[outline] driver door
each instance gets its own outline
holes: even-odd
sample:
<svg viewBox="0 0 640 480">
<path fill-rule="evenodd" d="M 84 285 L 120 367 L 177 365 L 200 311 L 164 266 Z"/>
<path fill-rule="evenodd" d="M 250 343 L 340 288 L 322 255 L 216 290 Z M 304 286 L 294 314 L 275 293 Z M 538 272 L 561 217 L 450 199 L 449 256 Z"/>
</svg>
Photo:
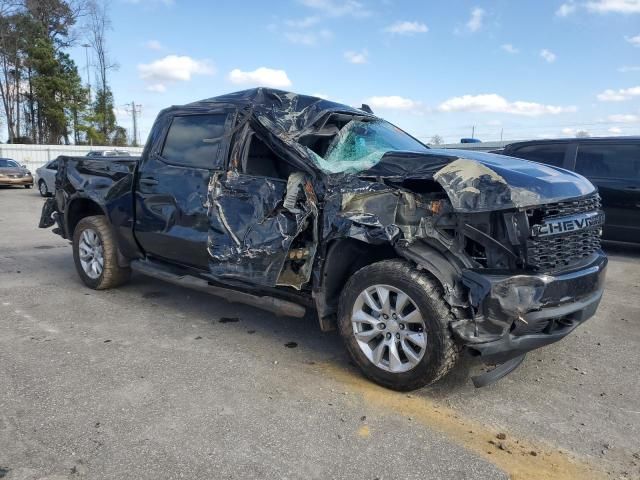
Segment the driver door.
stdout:
<svg viewBox="0 0 640 480">
<path fill-rule="evenodd" d="M 297 171 L 277 155 L 253 133 L 248 139 L 243 150 L 241 165 L 222 174 L 216 180 L 211 199 L 212 211 L 212 235 L 209 249 L 211 274 L 221 280 L 232 280 L 265 286 L 287 285 L 298 288 L 307 281 L 317 242 L 315 237 L 317 217 L 315 205 L 305 191 L 305 174 Z M 290 253 L 295 250 L 296 258 L 292 259 Z"/>
</svg>

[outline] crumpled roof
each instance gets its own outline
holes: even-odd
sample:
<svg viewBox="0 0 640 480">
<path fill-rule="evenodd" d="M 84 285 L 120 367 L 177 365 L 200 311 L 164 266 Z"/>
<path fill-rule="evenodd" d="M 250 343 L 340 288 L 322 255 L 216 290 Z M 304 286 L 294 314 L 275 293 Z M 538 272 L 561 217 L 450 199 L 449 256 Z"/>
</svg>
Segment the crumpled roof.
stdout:
<svg viewBox="0 0 640 480">
<path fill-rule="evenodd" d="M 341 112 L 369 116 L 370 114 L 358 109 L 317 97 L 299 94 L 271 88 L 260 87 L 222 95 L 191 103 L 185 106 L 189 108 L 209 108 L 214 104 L 224 104 L 250 108 L 254 117 L 260 121 L 265 127 L 275 129 L 285 133 L 292 137 L 313 125 L 318 119 L 331 112 Z"/>
</svg>

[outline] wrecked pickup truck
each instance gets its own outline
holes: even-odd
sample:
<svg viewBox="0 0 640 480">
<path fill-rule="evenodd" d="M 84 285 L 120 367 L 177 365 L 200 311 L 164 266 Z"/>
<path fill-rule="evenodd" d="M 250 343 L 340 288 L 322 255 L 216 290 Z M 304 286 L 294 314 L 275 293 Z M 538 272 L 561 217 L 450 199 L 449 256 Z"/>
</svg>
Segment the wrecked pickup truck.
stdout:
<svg viewBox="0 0 640 480">
<path fill-rule="evenodd" d="M 444 377 L 464 350 L 498 367 L 474 379 L 477 386 L 493 382 L 518 366 L 528 351 L 558 341 L 595 313 L 602 295 L 607 259 L 599 247 L 603 220 L 598 193 L 589 181 L 570 171 L 508 157 L 462 151 L 430 149 L 400 129 L 373 115 L 366 106 L 358 109 L 313 97 L 259 87 L 163 110 L 155 122 L 141 158 L 107 159 L 60 157 L 55 196 L 44 204 L 40 227 L 57 225 L 55 232 L 72 241 L 76 269 L 83 282 L 92 289 L 108 289 L 127 281 L 132 270 L 290 316 L 303 317 L 306 311 L 316 312 L 322 331 L 338 329 L 351 356 L 367 377 L 389 388 L 407 390 L 421 387 Z"/>
</svg>

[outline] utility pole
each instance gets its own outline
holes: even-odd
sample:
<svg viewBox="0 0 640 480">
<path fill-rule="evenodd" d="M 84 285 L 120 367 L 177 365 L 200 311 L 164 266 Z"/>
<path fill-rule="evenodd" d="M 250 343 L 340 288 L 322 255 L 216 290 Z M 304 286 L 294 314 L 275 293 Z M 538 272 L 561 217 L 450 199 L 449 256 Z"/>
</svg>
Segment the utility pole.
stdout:
<svg viewBox="0 0 640 480">
<path fill-rule="evenodd" d="M 133 133 L 132 138 L 133 136 L 132 146 L 137 147 L 138 145 L 138 138 L 137 117 L 141 114 L 142 108 L 142 104 L 137 104 L 133 101 L 129 104 L 125 105 L 125 108 L 128 114 L 132 115 Z"/>
<path fill-rule="evenodd" d="M 89 100 L 91 100 L 91 86 L 90 77 L 89 58 L 88 49 L 91 48 L 91 44 L 86 43 L 81 45 L 81 46 L 85 48 L 86 62 L 86 66 L 87 82 L 89 93 Z"/>
<path fill-rule="evenodd" d="M 475 130 L 475 126 L 476 125 L 472 126 L 472 131 L 471 138 L 474 139 Z"/>
<path fill-rule="evenodd" d="M 501 128 L 500 141 L 501 143 L 503 140 L 503 128 Z"/>
</svg>

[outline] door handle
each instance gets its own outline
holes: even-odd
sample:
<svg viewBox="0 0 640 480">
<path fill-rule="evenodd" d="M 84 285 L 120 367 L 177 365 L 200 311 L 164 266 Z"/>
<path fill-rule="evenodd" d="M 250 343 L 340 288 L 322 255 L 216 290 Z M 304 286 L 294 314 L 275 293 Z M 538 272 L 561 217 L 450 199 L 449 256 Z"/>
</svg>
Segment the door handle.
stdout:
<svg viewBox="0 0 640 480">
<path fill-rule="evenodd" d="M 158 185 L 158 181 L 152 178 L 142 178 L 138 181 L 142 184 L 149 185 Z"/>
</svg>

